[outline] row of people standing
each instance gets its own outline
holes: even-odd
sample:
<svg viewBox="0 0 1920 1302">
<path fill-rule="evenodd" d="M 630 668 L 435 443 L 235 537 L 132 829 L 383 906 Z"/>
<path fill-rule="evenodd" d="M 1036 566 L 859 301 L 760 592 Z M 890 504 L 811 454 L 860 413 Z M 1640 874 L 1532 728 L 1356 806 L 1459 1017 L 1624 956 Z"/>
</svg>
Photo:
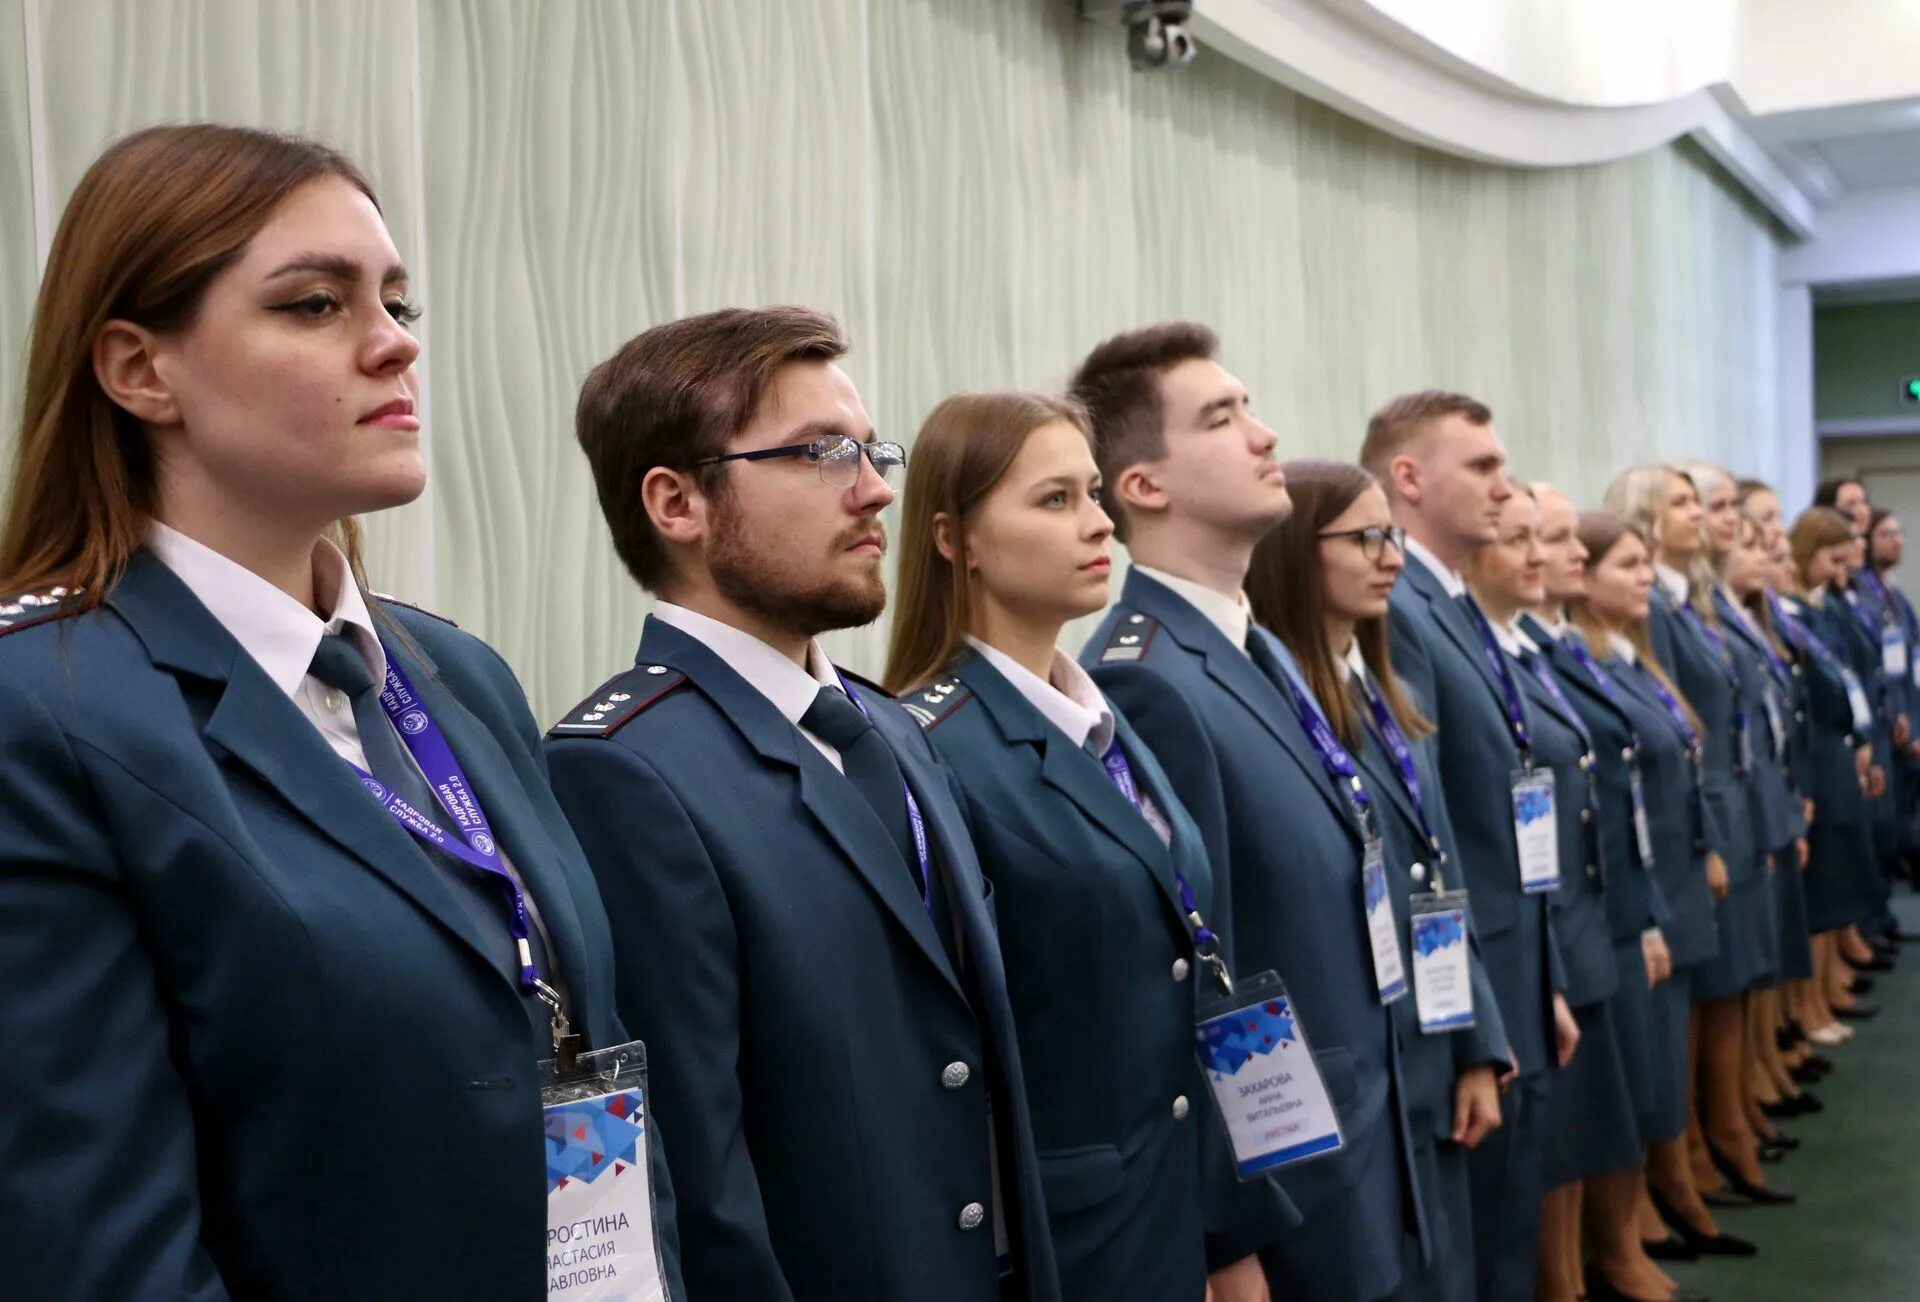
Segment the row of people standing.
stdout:
<svg viewBox="0 0 1920 1302">
<path fill-rule="evenodd" d="M 1709 473 L 1636 468 L 1593 516 L 1544 487 L 1516 492 L 1487 407 L 1457 394 L 1417 393 L 1381 408 L 1353 465 L 1286 462 L 1204 326 L 1152 325 L 1094 347 L 1063 397 L 1003 392 L 949 398 L 925 422 L 907 470 L 885 686 L 834 667 L 817 637 L 877 619 L 901 446 L 875 438 L 831 319 L 797 308 L 713 312 L 645 330 L 587 377 L 575 421 L 617 553 L 655 603 L 636 656 L 542 736 L 505 664 L 470 634 L 367 589 L 352 516 L 409 501 L 424 486 L 406 276 L 364 175 L 324 146 L 256 131 L 208 126 L 144 131 L 107 151 L 68 203 L 35 312 L 25 418 L 1 546 L 0 776 L 1 1007 L 0 1252 L 9 1297 L 613 1296 L 695 1300 L 1528 1298 L 1579 1280 L 1584 1225 L 1600 1293 L 1676 1295 L 1646 1252 L 1649 1207 L 1681 1226 L 1681 1247 L 1735 1244 L 1712 1224 L 1690 1128 L 1735 1188 L 1762 1189 L 1749 1066 L 1799 1068 L 1759 1042 L 1834 1006 L 1845 947 L 1881 919 L 1878 782 L 1905 737 L 1891 646 L 1866 631 L 1896 595 L 1861 588 L 1846 521 L 1816 510 L 1794 527 L 1792 582 L 1778 568 L 1764 490 L 1740 487 L 1753 529 L 1725 534 Z M 1078 663 L 1056 649 L 1065 624 L 1107 606 L 1116 536 L 1134 568 Z M 1852 789 L 1817 788 L 1826 751 L 1848 758 Z M 1777 860 L 1807 834 L 1806 892 Z"/>
</svg>

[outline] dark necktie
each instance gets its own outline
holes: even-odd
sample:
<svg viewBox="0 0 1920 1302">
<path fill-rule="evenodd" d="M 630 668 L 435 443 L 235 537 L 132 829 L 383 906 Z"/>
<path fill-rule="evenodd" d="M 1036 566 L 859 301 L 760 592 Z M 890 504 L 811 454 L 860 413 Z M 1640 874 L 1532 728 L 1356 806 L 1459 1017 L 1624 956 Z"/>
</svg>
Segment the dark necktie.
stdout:
<svg viewBox="0 0 1920 1302">
<path fill-rule="evenodd" d="M 1294 699 L 1293 688 L 1287 671 L 1260 630 L 1250 628 L 1246 640 L 1245 649 L 1252 662 L 1274 686 L 1290 705 Z"/>
<path fill-rule="evenodd" d="M 377 686 L 365 657 L 347 636 L 337 634 L 324 636 L 309 669 L 311 676 L 349 697 L 360 744 L 372 775 L 453 836 L 447 816 L 423 776 L 407 754 L 379 702 Z M 489 954 L 510 955 L 513 944 L 502 902 L 502 886 L 491 876 L 473 869 L 447 855 L 433 853 L 425 843 L 407 834 L 438 868 L 443 868 L 454 897 L 488 942 Z M 545 1006 L 529 993 L 523 992 L 539 1053 L 547 1052 L 548 1021 Z M 528 939 L 537 967 L 548 980 L 559 983 L 539 928 L 535 926 Z"/>
<path fill-rule="evenodd" d="M 895 756 L 867 717 L 842 690 L 822 686 L 799 724 L 839 752 L 845 777 L 864 798 L 896 844 L 912 874 L 916 892 L 921 892 L 916 848 L 906 811 L 905 780 Z"/>
<path fill-rule="evenodd" d="M 371 774 L 443 828 L 447 820 L 435 795 L 404 751 L 398 737 L 381 706 L 370 666 L 357 646 L 344 634 L 324 636 L 308 671 L 313 677 L 348 696 L 360 742 Z"/>
</svg>

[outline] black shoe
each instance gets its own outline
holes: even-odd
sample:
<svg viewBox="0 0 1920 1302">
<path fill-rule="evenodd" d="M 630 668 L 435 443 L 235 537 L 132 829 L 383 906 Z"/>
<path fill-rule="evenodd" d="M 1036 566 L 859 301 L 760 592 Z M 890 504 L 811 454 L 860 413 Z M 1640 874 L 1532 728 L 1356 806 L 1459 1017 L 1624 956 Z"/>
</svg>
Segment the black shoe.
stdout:
<svg viewBox="0 0 1920 1302">
<path fill-rule="evenodd" d="M 1802 1145 L 1801 1140 L 1781 1130 L 1776 1129 L 1772 1134 L 1761 1138 L 1762 1147 L 1771 1147 L 1780 1149 L 1786 1152 L 1798 1151 Z"/>
<path fill-rule="evenodd" d="M 1861 1021 L 1870 1019 L 1877 1015 L 1879 1010 L 1878 1005 L 1866 1000 L 1859 1000 L 1850 1007 L 1835 1009 L 1836 1016 L 1844 1020 Z"/>
<path fill-rule="evenodd" d="M 1702 1190 L 1699 1195 L 1705 1206 L 1725 1209 L 1737 1209 L 1751 1207 L 1754 1201 L 1730 1189 Z"/>
<path fill-rule="evenodd" d="M 1816 1050 L 1808 1056 L 1803 1065 L 1811 1068 L 1824 1075 L 1832 1071 L 1835 1066 L 1834 1061 Z"/>
<path fill-rule="evenodd" d="M 1700 1256 L 1746 1257 L 1756 1255 L 1759 1248 L 1754 1243 L 1723 1232 L 1711 1235 L 1699 1231 L 1686 1222 L 1659 1192 L 1649 1187 L 1649 1194 L 1658 1215 L 1679 1237 L 1686 1246 Z"/>
<path fill-rule="evenodd" d="M 1781 1146 L 1763 1141 L 1756 1148 L 1757 1159 L 1764 1164 L 1777 1164 L 1783 1161 L 1789 1150 Z"/>
<path fill-rule="evenodd" d="M 1900 944 L 1920 942 L 1920 932 L 1913 931 L 1902 928 L 1896 928 L 1886 933 L 1889 939 Z"/>
<path fill-rule="evenodd" d="M 1643 1249 L 1648 1257 L 1657 1261 L 1690 1262 L 1698 1259 L 1700 1253 L 1678 1234 L 1669 1232 L 1668 1237 L 1663 1240 L 1643 1244 Z"/>
<path fill-rule="evenodd" d="M 1788 1072 L 1790 1079 L 1795 1083 L 1801 1085 L 1809 1085 L 1824 1079 L 1828 1072 L 1825 1071 L 1810 1061 L 1799 1066 L 1790 1068 Z"/>
<path fill-rule="evenodd" d="M 1875 949 L 1872 957 L 1864 961 L 1857 961 L 1843 956 L 1844 961 L 1856 972 L 1890 972 L 1896 969 L 1890 956 L 1882 950 Z"/>
<path fill-rule="evenodd" d="M 1824 1111 L 1824 1105 L 1808 1092 L 1797 1095 L 1783 1098 L 1772 1103 L 1761 1103 L 1762 1113 L 1773 1120 L 1812 1114 Z"/>
<path fill-rule="evenodd" d="M 1849 986 L 1849 992 L 1858 995 L 1864 995 L 1871 992 L 1875 984 L 1873 978 L 1855 974 Z"/>
<path fill-rule="evenodd" d="M 1740 1173 L 1737 1167 L 1709 1141 L 1707 1147 L 1710 1158 L 1731 1189 L 1758 1205 L 1783 1205 L 1795 1203 L 1798 1199 L 1792 1192 L 1774 1189 L 1748 1181 Z"/>
</svg>

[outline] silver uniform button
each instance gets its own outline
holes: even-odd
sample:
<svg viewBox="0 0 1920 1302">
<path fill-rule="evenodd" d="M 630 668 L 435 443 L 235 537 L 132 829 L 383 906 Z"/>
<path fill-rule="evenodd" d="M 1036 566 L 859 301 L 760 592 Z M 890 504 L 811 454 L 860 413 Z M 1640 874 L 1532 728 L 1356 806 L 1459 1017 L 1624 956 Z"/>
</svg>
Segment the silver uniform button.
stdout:
<svg viewBox="0 0 1920 1302">
<path fill-rule="evenodd" d="M 963 1231 L 970 1231 L 979 1227 L 985 1219 L 985 1210 L 982 1204 L 977 1202 L 970 1202 L 961 1209 L 958 1218 L 958 1226 Z"/>
<path fill-rule="evenodd" d="M 942 1072 L 941 1081 L 944 1088 L 951 1091 L 964 1087 L 970 1079 L 970 1069 L 965 1062 L 956 1061 L 947 1065 Z"/>
<path fill-rule="evenodd" d="M 1190 1105 L 1186 1095 L 1179 1095 L 1172 1102 L 1172 1114 L 1175 1120 L 1183 1120 L 1188 1114 Z"/>
<path fill-rule="evenodd" d="M 1417 883 L 1425 880 L 1427 874 L 1426 865 L 1417 862 L 1411 865 L 1410 872 L 1410 876 L 1413 881 Z"/>
<path fill-rule="evenodd" d="M 326 708 L 331 712 L 337 713 L 342 709 L 344 702 L 344 696 L 339 690 L 329 688 L 325 695 L 324 700 Z"/>
<path fill-rule="evenodd" d="M 1184 956 L 1175 959 L 1171 967 L 1171 978 L 1176 982 L 1184 981 L 1189 974 L 1190 966 L 1189 962 Z"/>
<path fill-rule="evenodd" d="M 1591 878 L 1598 878 L 1598 869 L 1596 864 L 1589 863 L 1586 869 L 1587 875 Z"/>
<path fill-rule="evenodd" d="M 1580 811 L 1580 820 L 1583 824 L 1591 822 L 1592 813 L 1590 808 L 1583 807 Z"/>
</svg>

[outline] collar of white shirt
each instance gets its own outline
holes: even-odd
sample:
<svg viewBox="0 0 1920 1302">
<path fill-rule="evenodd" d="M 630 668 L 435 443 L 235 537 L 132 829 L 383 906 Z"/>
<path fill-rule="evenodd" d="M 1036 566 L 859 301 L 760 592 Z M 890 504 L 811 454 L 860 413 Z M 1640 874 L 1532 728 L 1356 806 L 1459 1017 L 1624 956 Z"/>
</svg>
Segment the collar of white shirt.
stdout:
<svg viewBox="0 0 1920 1302">
<path fill-rule="evenodd" d="M 1656 578 L 1662 587 L 1677 604 L 1687 604 L 1691 587 L 1684 573 L 1657 561 L 1654 567 Z"/>
<path fill-rule="evenodd" d="M 1556 622 L 1550 622 L 1536 614 L 1535 620 L 1552 641 L 1560 641 L 1567 630 L 1567 625 L 1563 618 Z"/>
<path fill-rule="evenodd" d="M 1406 552 L 1408 556 L 1418 561 L 1428 569 L 1451 597 L 1458 598 L 1466 594 L 1467 590 L 1464 580 L 1459 573 L 1444 564 L 1432 551 L 1409 534 L 1406 539 Z"/>
<path fill-rule="evenodd" d="M 833 667 L 815 639 L 808 642 L 806 669 L 765 642 L 733 626 L 672 603 L 657 602 L 653 616 L 702 643 L 772 703 L 779 712 L 797 727 L 823 686 L 843 688 Z"/>
<path fill-rule="evenodd" d="M 325 621 L 284 591 L 224 555 L 156 520 L 149 523 L 145 545 L 182 581 L 288 697 L 297 696 L 324 635 L 346 633 L 361 650 L 378 684 L 386 678 L 386 657 L 364 599 L 352 575 L 345 554 L 323 538 L 312 551 L 316 602 L 333 613 Z"/>
<path fill-rule="evenodd" d="M 1344 681 L 1357 679 L 1363 683 L 1368 682 L 1368 673 L 1357 636 L 1350 641 L 1346 654 L 1337 663 L 1342 672 Z"/>
<path fill-rule="evenodd" d="M 969 635 L 967 641 L 988 663 L 1012 684 L 1031 705 L 1078 747 L 1084 747 L 1091 738 L 1096 749 L 1104 753 L 1114 734 L 1114 724 L 1110 706 L 1085 670 L 1056 647 L 1047 680 L 1043 680 L 1003 652 Z"/>
<path fill-rule="evenodd" d="M 1245 649 L 1251 618 L 1250 606 L 1244 590 L 1230 597 L 1196 582 L 1145 565 L 1134 565 L 1135 569 L 1167 587 L 1195 608 L 1237 648 Z"/>
<path fill-rule="evenodd" d="M 1637 664 L 1638 655 L 1636 647 L 1631 640 L 1619 633 L 1611 633 L 1608 638 L 1612 653 L 1631 665 Z"/>
<path fill-rule="evenodd" d="M 1519 630 L 1516 622 L 1501 623 L 1490 623 L 1495 639 L 1503 651 L 1517 659 L 1525 652 L 1538 650 L 1537 646 Z"/>
</svg>

